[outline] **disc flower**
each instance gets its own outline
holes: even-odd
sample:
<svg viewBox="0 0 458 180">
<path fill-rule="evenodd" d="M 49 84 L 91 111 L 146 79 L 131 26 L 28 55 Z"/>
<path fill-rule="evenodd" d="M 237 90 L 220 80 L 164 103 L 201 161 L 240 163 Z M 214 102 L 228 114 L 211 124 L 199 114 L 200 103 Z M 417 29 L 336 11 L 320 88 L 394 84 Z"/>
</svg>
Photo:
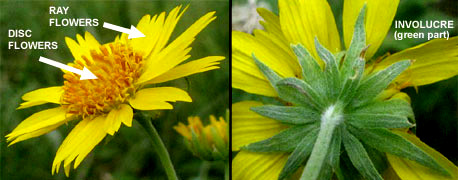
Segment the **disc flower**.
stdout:
<svg viewBox="0 0 458 180">
<path fill-rule="evenodd" d="M 163 12 L 155 16 L 145 15 L 139 22 L 137 27 L 146 37 L 141 38 L 129 39 L 127 34 L 116 37 L 114 41 L 101 45 L 88 31 L 83 36 L 77 35 L 75 40 L 67 37 L 65 41 L 74 58 L 74 62 L 67 64 L 78 69 L 88 68 L 99 79 L 79 80 L 79 75 L 69 72 L 64 72 L 64 85 L 40 89 L 27 93 L 21 98 L 25 101 L 17 109 L 26 108 L 47 103 L 53 103 L 59 105 L 57 107 L 37 112 L 20 123 L 11 133 L 6 136 L 11 145 L 27 139 L 45 134 L 70 121 L 79 121 L 65 139 L 57 151 L 52 167 L 52 173 L 58 173 L 62 163 L 67 177 L 72 166 L 76 168 L 94 147 L 108 134 L 113 136 L 123 124 L 129 127 L 132 125 L 133 109 L 140 110 L 155 110 L 174 109 L 170 102 L 178 101 L 191 102 L 191 98 L 186 91 L 173 87 L 163 87 L 158 84 L 194 74 L 216 69 L 219 62 L 225 58 L 221 56 L 210 56 L 186 62 L 190 57 L 191 44 L 199 33 L 211 22 L 215 19 L 214 12 L 207 13 L 195 22 L 173 41 L 169 42 L 172 32 L 187 8 L 178 6 L 167 14 Z"/>
<path fill-rule="evenodd" d="M 234 179 L 284 179 L 290 177 L 294 179 L 329 179 L 333 176 L 339 179 L 383 179 L 381 174 L 387 167 L 385 161 L 386 157 L 400 178 L 414 177 L 410 175 L 403 176 L 399 174 L 413 173 L 407 167 L 421 167 L 428 176 L 442 179 L 458 177 L 458 170 L 451 162 L 407 132 L 408 128 L 414 126 L 414 118 L 408 95 L 400 91 L 402 88 L 429 84 L 458 75 L 458 37 L 433 40 L 386 57 L 371 59 L 387 34 L 394 17 L 399 1 L 366 0 L 345 0 L 343 14 L 343 30 L 345 49 L 340 46 L 341 42 L 331 9 L 326 0 L 279 0 L 279 17 L 264 9 L 257 9 L 265 21 L 261 22 L 265 30 L 254 30 L 253 35 L 236 31 L 232 32 L 233 37 L 232 54 L 232 87 L 257 95 L 273 97 L 269 104 L 255 101 L 242 101 L 232 105 L 233 126 L 232 151 L 239 151 L 232 163 Z"/>
</svg>

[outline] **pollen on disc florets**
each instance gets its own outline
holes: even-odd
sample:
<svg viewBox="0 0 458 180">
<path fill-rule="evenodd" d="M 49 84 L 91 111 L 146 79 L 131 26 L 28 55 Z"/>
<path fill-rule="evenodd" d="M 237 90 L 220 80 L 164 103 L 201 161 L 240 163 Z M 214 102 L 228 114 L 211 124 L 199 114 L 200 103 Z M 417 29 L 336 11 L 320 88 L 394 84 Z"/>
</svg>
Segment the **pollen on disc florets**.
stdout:
<svg viewBox="0 0 458 180">
<path fill-rule="evenodd" d="M 64 91 L 62 98 L 63 105 L 69 113 L 80 115 L 84 117 L 92 116 L 107 112 L 112 108 L 126 101 L 127 98 L 133 95 L 138 87 L 135 85 L 135 81 L 140 77 L 143 66 L 143 57 L 140 53 L 133 51 L 132 47 L 128 44 L 117 42 L 102 45 L 96 49 L 90 50 L 90 57 L 83 56 L 79 59 L 77 59 L 70 65 L 78 69 L 88 68 L 93 74 L 97 76 L 97 79 L 85 80 L 80 80 L 80 75 L 75 74 L 67 71 L 64 75 L 65 82 L 63 87 Z"/>
</svg>

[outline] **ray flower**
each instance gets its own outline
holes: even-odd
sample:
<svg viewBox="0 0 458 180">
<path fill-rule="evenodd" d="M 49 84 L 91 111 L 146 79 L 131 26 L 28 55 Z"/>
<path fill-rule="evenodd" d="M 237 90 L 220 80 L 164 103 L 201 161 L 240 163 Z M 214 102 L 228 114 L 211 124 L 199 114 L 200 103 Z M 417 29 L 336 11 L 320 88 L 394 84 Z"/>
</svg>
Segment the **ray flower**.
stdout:
<svg viewBox="0 0 458 180">
<path fill-rule="evenodd" d="M 79 75 L 64 71 L 64 82 L 63 86 L 50 87 L 36 90 L 25 94 L 22 98 L 24 101 L 18 109 L 26 108 L 47 103 L 53 103 L 59 105 L 57 107 L 37 112 L 20 123 L 11 133 L 6 136 L 11 145 L 27 139 L 39 136 L 47 133 L 70 121 L 77 121 L 77 124 L 67 136 L 57 151 L 52 167 L 52 173 L 58 173 L 62 163 L 68 177 L 73 162 L 73 168 L 77 168 L 83 160 L 100 141 L 108 134 L 113 136 L 119 129 L 122 124 L 131 127 L 135 110 L 157 110 L 174 109 L 170 102 L 178 101 L 191 102 L 191 98 L 186 91 L 173 87 L 163 87 L 158 84 L 194 74 L 216 69 L 219 62 L 225 58 L 221 56 L 210 56 L 186 62 L 190 57 L 191 44 L 199 33 L 211 22 L 215 19 L 214 12 L 207 13 L 195 22 L 173 41 L 169 42 L 172 33 L 179 20 L 187 8 L 179 6 L 168 13 L 164 12 L 154 16 L 146 15 L 139 21 L 137 27 L 146 37 L 141 38 L 129 39 L 127 34 L 116 37 L 114 41 L 102 45 L 88 32 L 84 33 L 84 38 L 80 35 L 76 36 L 77 41 L 67 37 L 65 41 L 75 60 L 68 64 L 78 69 L 85 67 L 98 77 L 98 79 L 84 80 L 79 80 Z"/>
<path fill-rule="evenodd" d="M 253 35 L 241 32 L 233 31 L 232 58 L 232 87 L 261 96 L 274 97 L 266 103 L 255 101 L 242 101 L 232 105 L 232 151 L 238 151 L 232 163 L 233 179 L 332 179 L 382 179 L 382 174 L 388 167 L 386 159 L 397 174 L 403 179 L 420 174 L 411 171 L 423 170 L 434 179 L 457 179 L 458 171 L 456 166 L 413 135 L 408 133 L 408 129 L 414 126 L 414 116 L 408 95 L 400 91 L 402 88 L 429 84 L 456 76 L 458 72 L 458 37 L 433 40 L 386 57 L 372 59 L 387 33 L 395 15 L 399 0 L 390 1 L 376 0 L 345 0 L 343 14 L 343 31 L 345 47 L 341 47 L 340 38 L 331 9 L 326 0 L 279 0 L 279 17 L 265 9 L 258 9 L 258 13 L 263 17 L 263 30 L 254 30 Z M 407 167 L 418 167 L 412 170 Z"/>
</svg>

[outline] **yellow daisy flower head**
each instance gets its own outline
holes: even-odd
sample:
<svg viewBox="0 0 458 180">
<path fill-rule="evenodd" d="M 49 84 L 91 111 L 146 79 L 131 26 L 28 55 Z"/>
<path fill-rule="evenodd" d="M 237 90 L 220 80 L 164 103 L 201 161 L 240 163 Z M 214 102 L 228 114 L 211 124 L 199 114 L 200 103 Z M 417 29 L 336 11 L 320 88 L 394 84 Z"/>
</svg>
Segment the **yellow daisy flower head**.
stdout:
<svg viewBox="0 0 458 180">
<path fill-rule="evenodd" d="M 228 125 L 222 116 L 217 120 L 215 116 L 211 115 L 209 116 L 210 124 L 203 127 L 201 120 L 198 116 L 192 116 L 188 117 L 188 126 L 180 122 L 177 126 L 174 126 L 174 129 L 185 138 L 185 142 L 189 150 L 195 155 L 205 160 L 213 161 L 216 160 L 227 160 L 229 148 L 228 143 L 229 140 L 228 135 Z"/>
<path fill-rule="evenodd" d="M 239 151 L 232 162 L 233 179 L 330 179 L 334 177 L 349 179 L 382 179 L 381 171 L 388 169 L 384 159 L 388 158 L 390 163 L 397 161 L 404 174 L 410 165 L 420 166 L 434 177 L 441 179 L 455 179 L 458 175 L 458 168 L 425 145 L 420 143 L 405 131 L 398 132 L 392 129 L 407 129 L 414 126 L 414 115 L 409 102 L 409 96 L 399 90 L 406 87 L 429 84 L 458 75 L 458 37 L 433 40 L 426 43 L 383 58 L 371 60 L 389 30 L 397 8 L 399 1 L 370 0 L 344 0 L 343 27 L 345 47 L 341 47 L 340 38 L 330 6 L 326 0 L 279 0 L 279 17 L 265 9 L 258 9 L 258 13 L 263 17 L 264 30 L 254 30 L 252 34 L 233 31 L 232 58 L 232 87 L 254 94 L 271 97 L 266 100 L 270 104 L 254 101 L 242 101 L 232 105 L 232 151 Z"/>
<path fill-rule="evenodd" d="M 172 33 L 179 20 L 183 15 L 187 7 L 178 6 L 168 13 L 164 12 L 153 16 L 145 15 L 139 22 L 136 28 L 143 33 L 145 37 L 129 39 L 127 34 L 123 34 L 110 43 L 100 44 L 88 31 L 82 36 L 78 34 L 75 40 L 67 37 L 65 40 L 75 60 L 67 65 L 80 69 L 88 68 L 98 79 L 80 80 L 80 75 L 65 71 L 64 78 L 64 85 L 40 89 L 27 93 L 21 98 L 25 101 L 17 109 L 26 108 L 47 103 L 54 103 L 60 106 L 35 113 L 20 123 L 11 133 L 6 136 L 11 145 L 24 140 L 45 134 L 70 121 L 80 120 L 63 142 L 56 153 L 52 168 L 52 174 L 57 173 L 62 163 L 68 177 L 72 162 L 75 169 L 88 154 L 107 134 L 114 135 L 122 124 L 131 127 L 134 110 L 155 110 L 174 109 L 170 102 L 178 101 L 191 102 L 191 98 L 186 91 L 173 87 L 158 87 L 156 84 L 219 68 L 218 63 L 225 58 L 221 56 L 210 56 L 187 62 L 183 62 L 190 58 L 191 44 L 199 33 L 210 23 L 215 19 L 214 12 L 209 12 L 196 21 L 185 31 L 174 40 L 169 42 Z"/>
</svg>

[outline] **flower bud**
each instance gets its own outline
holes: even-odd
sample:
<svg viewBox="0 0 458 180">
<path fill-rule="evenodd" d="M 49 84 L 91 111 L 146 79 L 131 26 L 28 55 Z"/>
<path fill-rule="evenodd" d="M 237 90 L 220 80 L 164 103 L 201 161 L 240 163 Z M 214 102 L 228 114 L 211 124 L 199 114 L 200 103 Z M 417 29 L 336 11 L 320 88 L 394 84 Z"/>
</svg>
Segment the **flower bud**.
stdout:
<svg viewBox="0 0 458 180">
<path fill-rule="evenodd" d="M 174 126 L 174 129 L 185 138 L 185 143 L 190 151 L 196 156 L 208 161 L 223 160 L 227 160 L 228 158 L 229 147 L 228 146 L 229 139 L 228 138 L 228 125 L 222 116 L 217 119 L 214 115 L 210 115 L 209 120 L 210 120 L 210 124 L 203 126 L 202 122 L 198 116 L 192 116 L 188 117 L 188 126 L 180 122 L 177 126 Z"/>
</svg>

